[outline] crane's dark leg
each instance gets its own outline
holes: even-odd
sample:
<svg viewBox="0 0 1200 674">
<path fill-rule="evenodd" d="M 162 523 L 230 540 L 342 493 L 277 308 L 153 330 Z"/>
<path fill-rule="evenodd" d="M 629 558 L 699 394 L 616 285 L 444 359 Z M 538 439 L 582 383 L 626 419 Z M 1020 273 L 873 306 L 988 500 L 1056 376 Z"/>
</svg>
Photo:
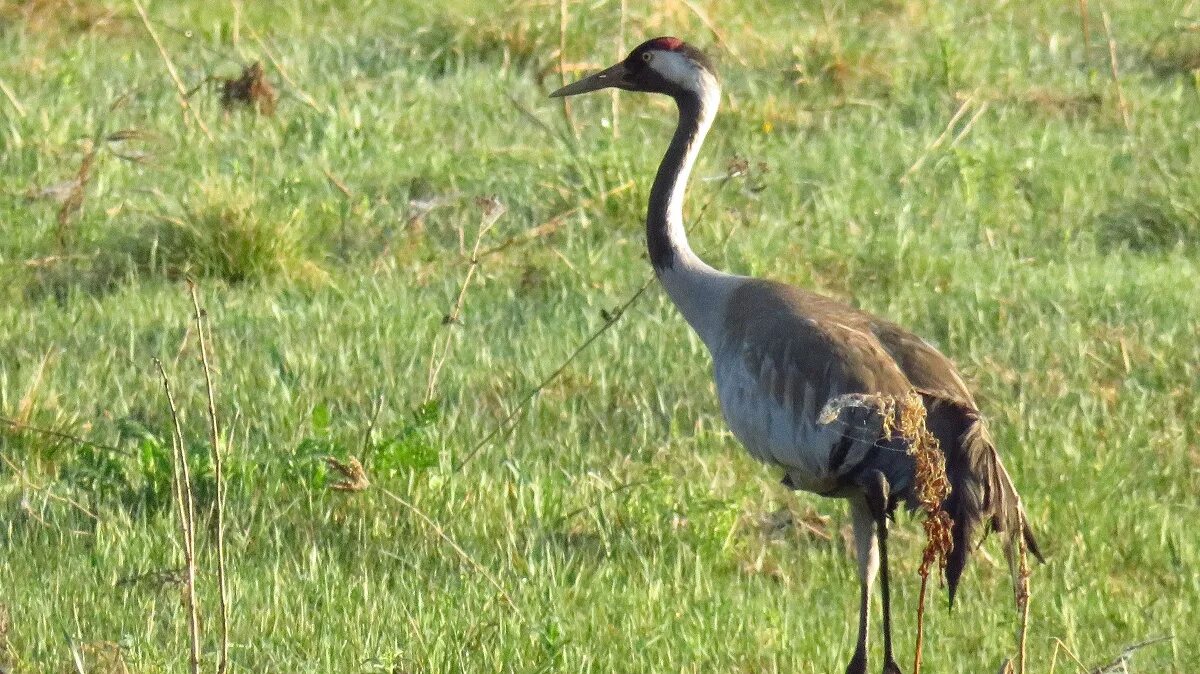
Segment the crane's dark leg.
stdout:
<svg viewBox="0 0 1200 674">
<path fill-rule="evenodd" d="M 877 529 L 880 565 L 882 572 L 881 581 L 883 614 L 884 665 L 883 674 L 902 674 L 894 658 L 891 635 L 889 575 L 887 544 L 888 516 L 889 508 L 890 485 L 882 472 L 875 470 L 865 475 L 864 486 L 866 500 Z"/>
<path fill-rule="evenodd" d="M 860 607 L 858 637 L 854 654 L 846 669 L 846 674 L 866 674 L 871 589 L 879 566 L 878 548 L 876 544 L 876 534 L 875 519 L 866 499 L 860 495 L 850 501 L 853 528 L 856 546 L 857 560 L 860 583 Z"/>
</svg>

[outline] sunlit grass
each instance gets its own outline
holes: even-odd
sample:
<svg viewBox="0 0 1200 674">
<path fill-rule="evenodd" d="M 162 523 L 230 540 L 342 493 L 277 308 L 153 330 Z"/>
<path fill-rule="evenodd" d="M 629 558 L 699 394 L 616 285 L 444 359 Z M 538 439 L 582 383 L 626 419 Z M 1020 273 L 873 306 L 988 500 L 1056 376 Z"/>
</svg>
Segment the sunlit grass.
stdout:
<svg viewBox="0 0 1200 674">
<path fill-rule="evenodd" d="M 607 96 L 573 102 L 578 140 L 546 93 L 557 81 L 558 3 L 526 2 L 504 9 L 456 0 L 449 3 L 243 3 L 239 20 L 226 3 L 156 3 L 149 10 L 214 140 L 186 121 L 160 58 L 130 6 L 116 2 L 0 3 L 0 77 L 21 109 L 0 95 L 0 416 L 113 447 L 115 452 L 0 424 L 0 605 L 10 616 L 0 655 L 18 671 L 72 671 L 71 646 L 120 655 L 132 672 L 184 671 L 187 657 L 186 619 L 172 571 L 181 564 L 162 462 L 171 423 L 151 359 L 161 358 L 176 385 L 205 519 L 211 499 L 203 391 L 184 276 L 197 280 L 212 321 L 219 412 L 230 433 L 228 510 L 234 666 L 243 671 L 800 671 L 842 671 L 853 644 L 857 583 L 841 503 L 784 492 L 776 475 L 747 459 L 720 422 L 704 348 L 654 288 L 519 414 L 514 429 L 453 470 L 530 389 L 558 367 L 646 278 L 641 220 L 647 189 L 672 123 L 668 104 L 622 94 L 617 138 Z M 714 265 L 801 283 L 888 316 L 936 342 L 968 375 L 1051 561 L 1034 570 L 1030 671 L 1047 673 L 1058 639 L 1092 667 L 1149 638 L 1174 636 L 1135 654 L 1130 672 L 1190 672 L 1197 669 L 1200 544 L 1190 530 L 1200 489 L 1199 317 L 1195 127 L 1200 114 L 1183 3 L 1111 3 L 1131 130 L 1123 125 L 1098 9 L 1086 52 L 1075 4 L 874 2 L 701 4 L 732 50 L 725 50 L 684 3 L 628 4 L 627 43 L 670 32 L 712 49 L 721 63 L 725 103 L 698 170 L 689 208 L 695 244 Z M 990 546 L 968 570 L 954 615 L 937 601 L 927 619 L 926 671 L 992 673 L 1013 650 L 1016 621 L 1004 562 Z M 570 3 L 567 64 L 603 66 L 615 58 L 620 3 Z M 483 249 L 524 233 L 633 179 L 637 185 L 569 213 L 555 231 L 482 258 L 457 322 L 443 323 L 459 293 L 486 195 L 507 207 Z M 901 661 L 911 662 L 920 525 L 901 516 L 893 555 Z M 259 59 L 281 96 L 274 117 L 221 108 L 219 82 Z M 373 485 L 357 494 L 331 493 L 323 456 L 362 457 Z M 75 178 L 88 141 L 97 159 L 65 239 L 55 187 Z M 430 351 L 449 331 L 454 334 L 432 407 L 423 407 Z M 216 649 L 214 579 L 201 575 L 209 665 Z M 387 492 L 420 508 L 465 556 Z M 734 158 L 754 169 L 718 188 Z M 206 526 L 199 531 L 202 570 L 213 569 Z"/>
</svg>

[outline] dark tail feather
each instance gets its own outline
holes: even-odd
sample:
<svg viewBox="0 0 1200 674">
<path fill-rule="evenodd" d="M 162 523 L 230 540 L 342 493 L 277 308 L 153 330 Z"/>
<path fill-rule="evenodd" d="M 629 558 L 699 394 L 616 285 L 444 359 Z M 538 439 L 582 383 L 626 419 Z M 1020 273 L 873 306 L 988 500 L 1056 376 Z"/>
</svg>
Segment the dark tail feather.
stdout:
<svg viewBox="0 0 1200 674">
<path fill-rule="evenodd" d="M 973 411 L 960 415 L 958 424 L 938 423 L 943 429 L 931 428 L 942 444 L 946 459 L 947 475 L 951 483 L 951 492 L 944 503 L 944 508 L 954 521 L 952 533 L 953 549 L 948 557 L 945 576 L 948 585 L 949 603 L 952 608 L 959 582 L 970 555 L 980 527 L 984 527 L 984 535 L 992 531 L 1003 534 L 1006 555 L 1011 563 L 1017 550 L 1018 541 L 1023 540 L 1028 551 L 1040 561 L 1045 561 L 1027 521 L 1019 496 L 1011 479 L 1004 467 L 981 420 Z M 938 430 L 951 431 L 950 425 L 956 426 L 952 433 L 940 434 Z M 946 442 L 951 437 L 957 441 Z"/>
</svg>

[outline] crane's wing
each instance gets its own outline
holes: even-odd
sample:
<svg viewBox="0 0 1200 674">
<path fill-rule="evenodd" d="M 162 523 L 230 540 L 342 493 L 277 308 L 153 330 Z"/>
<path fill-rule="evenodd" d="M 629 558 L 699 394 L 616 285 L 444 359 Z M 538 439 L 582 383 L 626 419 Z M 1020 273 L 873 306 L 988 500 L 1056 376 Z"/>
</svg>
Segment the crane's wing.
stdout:
<svg viewBox="0 0 1200 674">
<path fill-rule="evenodd" d="M 991 524 L 984 532 L 994 531 L 1005 535 L 1006 551 L 1011 561 L 1017 536 L 1021 536 L 1031 552 L 1040 560 L 1044 560 L 1025 515 L 1019 495 L 1001 460 L 973 398 L 952 362 L 927 342 L 894 324 L 872 318 L 872 330 L 923 399 L 927 413 L 927 426 L 938 440 L 945 456 L 947 473 L 953 489 L 942 506 L 956 523 L 953 529 L 954 547 L 947 561 L 946 575 L 951 605 L 978 528 L 983 523 Z"/>
<path fill-rule="evenodd" d="M 954 547 L 945 570 L 952 601 L 980 524 L 1006 535 L 1006 552 L 1011 553 L 1018 535 L 1024 539 L 1030 551 L 1041 560 L 1041 553 L 1028 525 L 1017 491 L 1002 463 L 969 390 L 953 363 L 929 343 L 899 326 L 828 298 L 784 284 L 750 279 L 731 296 L 726 324 L 727 334 L 741 344 L 746 370 L 754 374 L 762 395 L 791 410 L 795 421 L 811 425 L 825 404 L 836 396 L 859 393 L 902 396 L 914 390 L 921 395 L 927 411 L 927 424 L 943 450 L 952 490 L 943 507 L 954 521 Z M 881 452 L 878 444 L 854 443 L 861 438 L 849 438 L 832 447 L 828 456 L 829 468 L 845 476 L 866 468 L 881 469 L 895 487 L 908 488 L 912 473 L 912 460 L 903 452 Z M 869 437 L 875 423 L 859 418 Z"/>
</svg>

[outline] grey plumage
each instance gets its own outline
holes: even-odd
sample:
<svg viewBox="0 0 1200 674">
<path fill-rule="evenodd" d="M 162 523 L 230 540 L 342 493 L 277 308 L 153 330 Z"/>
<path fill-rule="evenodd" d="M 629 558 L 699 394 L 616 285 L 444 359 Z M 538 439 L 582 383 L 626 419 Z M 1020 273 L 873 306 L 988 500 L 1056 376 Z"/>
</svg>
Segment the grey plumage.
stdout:
<svg viewBox="0 0 1200 674">
<path fill-rule="evenodd" d="M 914 507 L 915 464 L 903 438 L 885 437 L 881 412 L 868 406 L 847 405 L 826 419 L 827 407 L 850 396 L 905 398 L 915 391 L 926 407 L 926 424 L 944 452 L 951 492 L 942 505 L 954 521 L 946 575 L 951 604 L 978 531 L 1004 532 L 1008 552 L 1022 537 L 1032 553 L 1041 558 L 1015 488 L 988 435 L 975 401 L 951 361 L 928 343 L 895 324 L 826 297 L 777 282 L 727 274 L 709 267 L 690 249 L 683 223 L 683 203 L 688 179 L 719 102 L 720 87 L 706 59 L 676 38 L 655 38 L 638 47 L 624 61 L 551 94 L 572 95 L 609 87 L 664 94 L 676 100 L 680 120 L 652 185 L 646 219 L 647 245 L 651 262 L 664 289 L 710 351 L 723 415 L 733 433 L 754 457 L 782 468 L 787 486 L 850 501 L 861 588 L 858 641 L 846 673 L 865 674 L 871 587 L 881 569 L 885 674 L 900 674 L 892 649 L 887 548 L 888 517 L 901 502 Z"/>
</svg>

